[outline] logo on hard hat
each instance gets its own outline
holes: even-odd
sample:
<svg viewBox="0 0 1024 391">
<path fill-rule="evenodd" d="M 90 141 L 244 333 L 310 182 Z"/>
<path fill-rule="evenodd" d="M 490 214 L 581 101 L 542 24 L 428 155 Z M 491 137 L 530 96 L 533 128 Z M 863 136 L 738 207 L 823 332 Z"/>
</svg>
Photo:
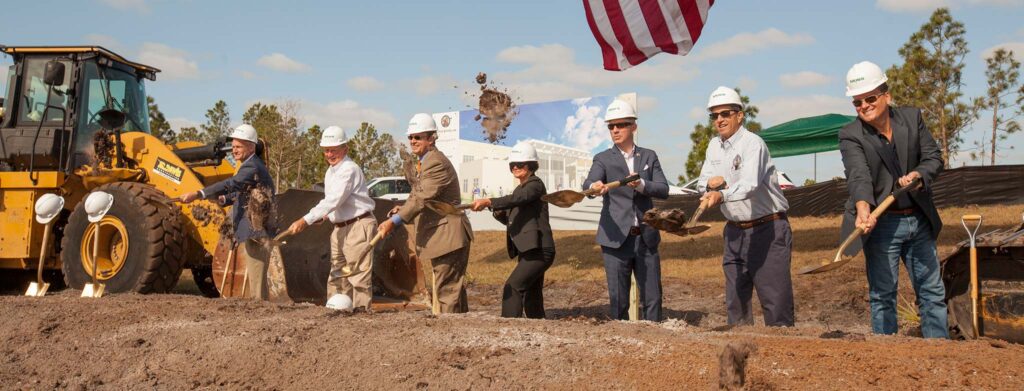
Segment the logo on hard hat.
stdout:
<svg viewBox="0 0 1024 391">
<path fill-rule="evenodd" d="M 856 82 L 865 80 L 864 76 L 859 78 L 857 78 L 849 80 L 848 83 L 854 83 Z"/>
</svg>

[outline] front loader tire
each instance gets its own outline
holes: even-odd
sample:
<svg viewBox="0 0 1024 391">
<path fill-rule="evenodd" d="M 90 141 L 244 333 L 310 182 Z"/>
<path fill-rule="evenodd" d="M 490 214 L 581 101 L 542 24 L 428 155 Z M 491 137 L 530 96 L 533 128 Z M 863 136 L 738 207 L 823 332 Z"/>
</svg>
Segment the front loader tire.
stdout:
<svg viewBox="0 0 1024 391">
<path fill-rule="evenodd" d="M 98 187 L 96 191 L 105 191 L 114 197 L 113 205 L 100 224 L 98 282 L 106 285 L 106 292 L 164 293 L 174 288 L 181 274 L 184 256 L 180 209 L 164 194 L 148 184 L 132 182 L 118 182 Z M 92 280 L 92 244 L 94 240 L 94 227 L 88 222 L 83 202 L 79 202 L 71 214 L 64 233 L 61 257 L 63 271 L 67 285 L 78 290 Z"/>
</svg>

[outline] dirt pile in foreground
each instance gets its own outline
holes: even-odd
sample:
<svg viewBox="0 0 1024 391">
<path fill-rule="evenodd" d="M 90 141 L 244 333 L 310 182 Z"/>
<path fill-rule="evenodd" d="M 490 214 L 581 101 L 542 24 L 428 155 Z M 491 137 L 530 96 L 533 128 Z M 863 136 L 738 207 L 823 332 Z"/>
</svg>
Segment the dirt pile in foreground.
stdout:
<svg viewBox="0 0 1024 391">
<path fill-rule="evenodd" d="M 221 389 L 502 389 L 513 388 L 596 389 L 642 389 L 715 388 L 720 382 L 720 354 L 729 343 L 752 343 L 758 348 L 745 360 L 744 377 L 748 389 L 931 388 L 943 387 L 1021 389 L 1024 385 L 1024 347 L 995 341 L 932 341 L 900 336 L 882 337 L 847 331 L 841 338 L 819 338 L 827 329 L 813 324 L 783 330 L 754 326 L 719 332 L 677 316 L 688 311 L 677 302 L 666 303 L 671 319 L 659 324 L 620 322 L 576 314 L 561 297 L 573 287 L 555 283 L 546 321 L 495 318 L 494 299 L 487 301 L 500 287 L 473 287 L 474 314 L 434 317 L 425 312 L 348 315 L 309 305 L 277 305 L 237 299 L 206 299 L 194 296 L 120 294 L 98 299 L 81 299 L 70 289 L 41 299 L 12 296 L 0 297 L 0 312 L 14 316 L 1 316 L 0 383 L 11 389 Z"/>
</svg>

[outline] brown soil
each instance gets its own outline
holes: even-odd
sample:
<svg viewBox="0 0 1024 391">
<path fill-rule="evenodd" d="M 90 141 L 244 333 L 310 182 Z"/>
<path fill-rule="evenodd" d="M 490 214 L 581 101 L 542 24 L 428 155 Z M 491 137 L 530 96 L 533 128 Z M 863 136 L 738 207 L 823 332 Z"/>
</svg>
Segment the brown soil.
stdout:
<svg viewBox="0 0 1024 391">
<path fill-rule="evenodd" d="M 269 188 L 262 186 L 255 186 L 250 192 L 246 209 L 247 216 L 254 230 L 263 229 L 268 221 L 276 221 L 276 208 L 273 199 L 273 195 Z"/>
<path fill-rule="evenodd" d="M 506 138 L 506 131 L 516 115 L 516 105 L 508 90 L 500 90 L 492 83 L 488 85 L 486 74 L 481 72 L 477 75 L 475 80 L 480 86 L 481 92 L 478 101 L 478 109 L 480 113 L 474 119 L 481 122 L 484 129 L 485 140 L 493 144 Z"/>
<path fill-rule="evenodd" d="M 115 144 L 110 136 L 110 132 L 100 130 L 95 133 L 93 139 L 94 162 L 93 166 L 94 170 L 98 170 L 101 166 L 112 167 L 112 159 L 115 152 Z"/>
<path fill-rule="evenodd" d="M 902 317 L 899 336 L 870 335 L 863 261 L 859 259 L 836 271 L 813 276 L 793 276 L 798 311 L 796 328 L 726 327 L 720 260 L 720 223 L 709 231 L 691 238 L 666 235 L 663 244 L 664 323 L 608 321 L 607 292 L 592 232 L 557 232 L 559 257 L 549 273 L 544 292 L 547 320 L 499 319 L 502 283 L 514 264 L 507 260 L 502 233 L 477 232 L 468 273 L 471 314 L 431 317 L 427 311 L 347 315 L 307 304 L 278 305 L 242 299 L 203 299 L 186 273 L 174 294 L 143 296 L 123 293 L 98 299 L 77 298 L 78 291 L 63 290 L 42 298 L 19 297 L 25 286 L 0 298 L 0 317 L 0 388 L 7 389 L 185 389 L 711 389 L 724 380 L 736 379 L 741 372 L 747 389 L 935 389 L 1024 389 L 1024 346 L 992 340 L 946 341 L 919 339 L 913 319 Z M 794 219 L 794 270 L 829 256 L 835 244 L 834 218 Z M 959 214 L 980 210 L 962 208 L 941 212 L 948 225 L 939 240 L 940 254 L 947 254 L 963 235 L 953 224 Z M 991 229 L 1017 225 L 1020 206 L 980 209 Z M 720 365 L 723 359 L 740 357 L 745 350 L 752 350 L 741 365 Z M 899 284 L 904 297 L 914 298 L 906 279 Z"/>
</svg>

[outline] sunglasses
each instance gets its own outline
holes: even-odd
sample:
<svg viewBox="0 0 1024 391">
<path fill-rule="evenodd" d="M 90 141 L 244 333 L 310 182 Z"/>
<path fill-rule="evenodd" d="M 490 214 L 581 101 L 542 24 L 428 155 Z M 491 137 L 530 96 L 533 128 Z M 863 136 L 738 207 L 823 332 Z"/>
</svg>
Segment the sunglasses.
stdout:
<svg viewBox="0 0 1024 391">
<path fill-rule="evenodd" d="M 425 140 L 429 137 L 425 135 L 414 134 L 416 135 L 409 135 L 408 138 L 410 140 L 417 140 L 415 141 Z"/>
<path fill-rule="evenodd" d="M 735 114 L 739 112 L 738 110 L 723 110 L 723 111 L 716 113 L 709 113 L 709 120 L 714 121 L 720 117 L 724 119 L 727 119 L 731 117 Z"/>
<path fill-rule="evenodd" d="M 883 92 L 878 94 L 867 97 L 863 99 L 856 99 L 852 100 L 852 103 L 855 108 L 859 108 L 863 103 L 872 104 L 876 103 L 879 98 L 886 93 Z"/>
<path fill-rule="evenodd" d="M 611 123 L 607 124 L 608 131 L 609 130 L 613 130 L 616 128 L 627 128 L 635 124 L 633 123 L 635 122 L 624 122 L 622 123 Z"/>
<path fill-rule="evenodd" d="M 522 169 L 527 167 L 529 165 L 525 162 L 511 162 L 513 163 L 509 163 L 510 170 L 511 169 Z"/>
</svg>

